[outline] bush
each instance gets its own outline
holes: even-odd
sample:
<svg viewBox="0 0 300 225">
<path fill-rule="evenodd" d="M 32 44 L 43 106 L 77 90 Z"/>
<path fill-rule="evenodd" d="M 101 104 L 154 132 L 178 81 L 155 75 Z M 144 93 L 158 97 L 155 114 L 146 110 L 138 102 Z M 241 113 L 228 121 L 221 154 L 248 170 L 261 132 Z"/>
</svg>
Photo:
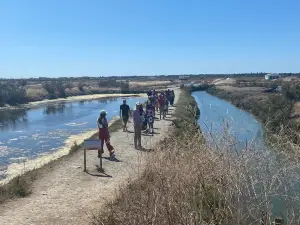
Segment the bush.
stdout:
<svg viewBox="0 0 300 225">
<path fill-rule="evenodd" d="M 282 86 L 282 93 L 286 99 L 293 101 L 299 101 L 300 99 L 300 86 L 296 85 L 291 85 L 287 84 Z"/>
<path fill-rule="evenodd" d="M 130 91 L 129 86 L 129 82 L 126 81 L 126 82 L 121 81 L 121 86 L 120 84 L 121 92 L 122 93 L 129 93 Z"/>
<path fill-rule="evenodd" d="M 12 83 L 3 83 L 1 84 L 0 85 L 0 106 L 4 106 L 6 104 L 14 105 L 26 103 L 28 100 L 27 98 L 25 89 L 23 87 L 19 87 Z"/>
<path fill-rule="evenodd" d="M 110 79 L 106 80 L 101 80 L 98 82 L 98 86 L 101 87 L 120 87 L 120 85 L 121 83 L 116 81 L 116 79 Z"/>
<path fill-rule="evenodd" d="M 48 92 L 48 97 L 51 99 L 60 98 L 58 97 L 65 98 L 66 96 L 66 90 L 65 92 L 66 86 L 62 83 L 64 82 L 60 80 L 57 80 L 53 81 L 47 82 L 43 84 L 43 88 Z"/>
<path fill-rule="evenodd" d="M 78 83 L 77 88 L 78 86 L 78 89 L 82 92 L 84 92 L 84 84 L 82 83 Z"/>
<path fill-rule="evenodd" d="M 207 90 L 207 89 L 212 87 L 213 86 L 207 83 L 203 83 L 203 84 L 196 86 L 193 85 L 192 87 L 191 85 L 190 92 L 199 91 L 203 91 Z"/>
</svg>

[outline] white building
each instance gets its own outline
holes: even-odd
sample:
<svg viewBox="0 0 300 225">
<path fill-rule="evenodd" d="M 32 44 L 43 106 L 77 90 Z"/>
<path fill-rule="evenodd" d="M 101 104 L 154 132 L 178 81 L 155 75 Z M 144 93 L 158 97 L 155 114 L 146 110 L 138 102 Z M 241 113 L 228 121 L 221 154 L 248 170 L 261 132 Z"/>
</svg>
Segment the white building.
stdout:
<svg viewBox="0 0 300 225">
<path fill-rule="evenodd" d="M 266 75 L 265 74 L 265 79 L 268 80 L 279 79 L 280 77 L 280 75 L 279 74 L 271 73 Z"/>
</svg>

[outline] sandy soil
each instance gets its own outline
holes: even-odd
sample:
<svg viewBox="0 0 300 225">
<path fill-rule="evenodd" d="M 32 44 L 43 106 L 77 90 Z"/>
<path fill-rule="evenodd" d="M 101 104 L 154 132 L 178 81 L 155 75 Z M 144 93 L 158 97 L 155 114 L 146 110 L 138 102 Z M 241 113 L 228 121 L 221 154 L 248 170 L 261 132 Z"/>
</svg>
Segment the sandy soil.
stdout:
<svg viewBox="0 0 300 225">
<path fill-rule="evenodd" d="M 236 82 L 237 81 L 233 78 L 228 78 L 224 79 L 217 79 L 213 81 L 213 84 L 218 85 L 231 84 L 235 84 Z"/>
<path fill-rule="evenodd" d="M 116 191 L 120 185 L 124 185 L 131 180 L 136 178 L 138 174 L 143 171 L 143 164 L 146 154 L 151 154 L 144 151 L 138 151 L 134 149 L 133 142 L 132 124 L 129 124 L 129 133 L 120 130 L 111 134 L 111 143 L 115 146 L 117 157 L 121 162 L 112 162 L 103 158 L 103 166 L 108 177 L 98 172 L 95 165 L 99 164 L 96 151 L 89 151 L 87 155 L 87 166 L 89 173 L 83 173 L 83 151 L 81 150 L 75 153 L 71 157 L 63 159 L 59 163 L 43 173 L 34 184 L 32 194 L 25 198 L 21 199 L 12 200 L 0 205 L 0 224 L 11 225 L 17 224 L 20 225 L 41 225 L 84 224 L 88 224 L 92 215 L 100 210 L 106 201 L 113 199 Z M 155 121 L 156 134 L 153 136 L 143 136 L 142 145 L 147 149 L 151 149 L 162 139 L 166 136 L 171 128 L 171 121 L 167 120 Z M 179 96 L 179 89 L 176 89 L 176 96 Z M 109 156 L 106 150 L 104 156 Z M 175 109 L 171 108 L 171 112 Z"/>
<path fill-rule="evenodd" d="M 170 81 L 163 81 L 155 80 L 153 81 L 130 81 L 130 85 L 133 86 L 141 86 L 146 87 L 144 86 L 149 86 L 154 85 L 152 86 L 168 85 L 173 83 Z"/>
<path fill-rule="evenodd" d="M 39 107 L 43 105 L 51 103 L 68 102 L 74 101 L 91 100 L 99 99 L 104 98 L 114 98 L 121 97 L 144 96 L 140 94 L 94 94 L 92 95 L 87 95 L 73 96 L 65 98 L 60 98 L 51 100 L 47 99 L 41 101 L 31 102 L 27 104 L 23 104 L 21 107 L 24 108 L 30 108 Z M 8 107 L 0 107 L 0 110 L 11 109 L 17 108 L 16 109 L 21 108 L 19 107 L 10 106 Z"/>
</svg>

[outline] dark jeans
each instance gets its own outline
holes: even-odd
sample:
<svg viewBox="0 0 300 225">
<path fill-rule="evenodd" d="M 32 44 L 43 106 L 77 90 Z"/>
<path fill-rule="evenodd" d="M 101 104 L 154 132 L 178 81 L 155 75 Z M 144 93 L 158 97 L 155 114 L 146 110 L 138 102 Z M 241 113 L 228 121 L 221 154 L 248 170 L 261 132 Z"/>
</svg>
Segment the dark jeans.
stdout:
<svg viewBox="0 0 300 225">
<path fill-rule="evenodd" d="M 134 144 L 135 148 L 140 147 L 141 147 L 141 137 L 142 131 L 141 133 L 142 126 L 140 125 L 134 125 Z"/>
</svg>

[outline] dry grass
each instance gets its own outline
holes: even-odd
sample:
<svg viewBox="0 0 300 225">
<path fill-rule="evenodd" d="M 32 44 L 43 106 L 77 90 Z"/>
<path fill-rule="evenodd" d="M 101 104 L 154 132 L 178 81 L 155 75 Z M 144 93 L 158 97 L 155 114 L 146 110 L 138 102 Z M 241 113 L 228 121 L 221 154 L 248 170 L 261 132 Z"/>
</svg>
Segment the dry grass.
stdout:
<svg viewBox="0 0 300 225">
<path fill-rule="evenodd" d="M 31 185 L 28 178 L 30 178 L 27 176 L 26 178 L 21 176 L 19 176 L 8 182 L 10 183 L 4 186 L 0 186 L 0 203 L 2 203 L 6 200 L 10 198 L 26 197 L 27 195 L 31 194 Z M 35 179 L 34 174 L 35 173 L 30 174 L 32 175 L 30 179 L 32 181 Z"/>
<path fill-rule="evenodd" d="M 233 86 L 219 85 L 217 88 L 227 91 L 241 92 L 246 93 L 251 93 L 256 92 L 258 94 L 262 94 L 263 91 L 267 89 L 263 87 L 237 87 Z"/>
<path fill-rule="evenodd" d="M 148 155 L 146 170 L 136 181 L 129 182 L 128 186 L 120 188 L 115 201 L 109 202 L 103 211 L 93 217 L 92 225 L 127 225 L 150 224 L 154 225 L 209 224 L 271 224 L 275 217 L 281 217 L 285 220 L 285 224 L 300 224 L 299 190 L 300 184 L 300 179 L 298 175 L 300 164 L 284 151 L 272 152 L 257 148 L 248 148 L 243 151 L 236 151 L 234 141 L 224 131 L 222 136 L 212 137 L 205 142 L 200 130 L 195 129 L 192 122 L 196 112 L 192 112 L 186 105 L 182 105 L 185 120 L 178 120 L 180 130 L 161 143 L 154 152 Z"/>
<path fill-rule="evenodd" d="M 298 164 L 289 162 L 286 158 L 281 160 L 275 160 L 272 154 L 258 150 L 243 152 L 234 152 L 227 144 L 218 149 L 209 148 L 204 144 L 202 136 L 198 133 L 192 137 L 187 135 L 180 139 L 170 139 L 163 142 L 149 158 L 145 173 L 137 181 L 130 183 L 127 187 L 121 188 L 116 201 L 109 203 L 101 214 L 94 217 L 93 224 L 115 225 L 120 224 L 124 225 L 153 224 L 161 225 L 192 224 L 261 224 L 262 214 L 264 212 L 266 224 L 270 224 L 275 216 L 282 216 L 288 224 L 299 224 L 300 220 L 299 207 L 299 193 L 293 191 L 299 187 Z M 274 214 L 278 209 L 280 213 Z M 277 202 L 279 206 L 273 204 Z"/>
<path fill-rule="evenodd" d="M 29 99 L 42 99 L 46 98 L 48 94 L 45 89 L 44 89 L 41 87 L 36 87 L 32 88 L 30 87 L 26 89 L 26 93 Z"/>
<path fill-rule="evenodd" d="M 139 86 L 142 87 L 160 86 L 164 86 L 172 84 L 172 82 L 170 81 L 165 81 L 156 80 L 152 81 L 130 81 L 130 86 L 135 87 Z"/>
<path fill-rule="evenodd" d="M 300 118 L 300 102 L 295 102 L 292 109 L 291 113 L 290 117 L 291 115 L 291 118 Z"/>
</svg>

